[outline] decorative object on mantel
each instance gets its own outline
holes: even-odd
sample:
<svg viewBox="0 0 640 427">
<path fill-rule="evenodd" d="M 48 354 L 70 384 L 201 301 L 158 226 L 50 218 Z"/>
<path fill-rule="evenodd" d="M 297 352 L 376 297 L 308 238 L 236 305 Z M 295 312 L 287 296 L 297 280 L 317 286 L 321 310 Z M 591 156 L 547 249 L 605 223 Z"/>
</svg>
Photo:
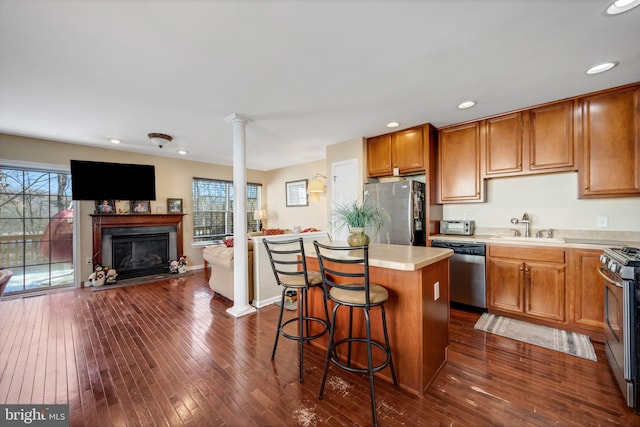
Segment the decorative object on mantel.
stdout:
<svg viewBox="0 0 640 427">
<path fill-rule="evenodd" d="M 131 213 L 136 214 L 149 214 L 150 212 L 150 201 L 146 200 L 135 200 L 131 201 Z"/>
<path fill-rule="evenodd" d="M 172 142 L 173 138 L 169 135 L 161 133 L 149 133 L 148 136 L 150 140 L 153 144 L 157 146 L 161 149 L 166 145 Z"/>
<path fill-rule="evenodd" d="M 129 214 L 130 212 L 130 201 L 128 200 L 116 200 L 115 204 L 116 208 L 116 213 L 119 214 Z"/>
<path fill-rule="evenodd" d="M 116 282 L 117 273 L 115 269 L 109 269 L 108 266 L 103 266 L 98 264 L 94 268 L 94 272 L 92 272 L 88 279 L 92 287 L 93 286 L 102 286 L 106 284 L 112 284 Z"/>
<path fill-rule="evenodd" d="M 487 313 L 483 313 L 479 320 L 475 324 L 474 328 L 497 335 L 562 352 L 579 357 L 594 361 L 597 361 L 596 354 L 588 336 L 571 332 L 533 324 Z"/>
<path fill-rule="evenodd" d="M 337 229 L 341 229 L 345 226 L 349 228 L 350 234 L 347 239 L 347 243 L 351 246 L 360 246 L 369 244 L 370 238 L 364 233 L 367 227 L 373 228 L 377 233 L 389 218 L 388 213 L 382 208 L 366 205 L 364 201 L 360 202 L 356 200 L 350 203 L 337 206 L 333 213 L 334 219 Z"/>
<path fill-rule="evenodd" d="M 95 203 L 95 209 L 94 213 L 97 214 L 112 214 L 116 213 L 115 209 L 114 208 L 115 204 L 115 200 L 96 200 Z"/>
<path fill-rule="evenodd" d="M 182 206 L 183 199 L 181 198 L 167 198 L 167 212 L 170 213 L 182 213 L 183 211 L 183 204 Z"/>
</svg>

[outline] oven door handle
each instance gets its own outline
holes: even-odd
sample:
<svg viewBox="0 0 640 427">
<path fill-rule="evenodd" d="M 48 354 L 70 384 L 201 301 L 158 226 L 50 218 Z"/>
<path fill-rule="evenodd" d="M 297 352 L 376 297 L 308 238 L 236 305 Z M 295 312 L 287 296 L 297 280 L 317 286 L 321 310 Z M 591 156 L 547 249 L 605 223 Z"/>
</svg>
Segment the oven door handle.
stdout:
<svg viewBox="0 0 640 427">
<path fill-rule="evenodd" d="M 610 277 L 611 274 L 605 267 L 601 266 L 599 267 L 598 268 L 598 273 L 599 273 L 601 277 L 611 284 L 612 284 L 618 287 L 623 288 L 623 284 L 618 281 L 614 280 Z"/>
</svg>

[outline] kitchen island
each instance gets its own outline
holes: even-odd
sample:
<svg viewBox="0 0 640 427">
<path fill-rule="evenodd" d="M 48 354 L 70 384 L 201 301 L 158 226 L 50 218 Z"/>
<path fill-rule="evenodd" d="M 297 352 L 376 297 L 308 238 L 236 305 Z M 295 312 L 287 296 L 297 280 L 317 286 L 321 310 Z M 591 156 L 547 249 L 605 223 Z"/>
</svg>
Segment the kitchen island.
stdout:
<svg viewBox="0 0 640 427">
<path fill-rule="evenodd" d="M 447 349 L 449 342 L 449 258 L 454 252 L 449 249 L 371 243 L 369 247 L 370 281 L 385 287 L 389 293 L 389 300 L 385 303 L 389 336 L 397 378 L 401 388 L 414 394 L 421 395 L 447 359 Z M 323 317 L 322 294 L 320 288 L 313 288 L 309 296 L 310 310 L 314 316 Z M 379 309 L 372 309 L 371 316 L 373 339 L 384 342 Z M 338 313 L 336 340 L 347 336 L 348 310 L 341 308 Z M 310 243 L 305 245 L 308 270 L 320 271 L 314 247 Z M 354 335 L 364 336 L 364 322 L 361 310 L 354 310 Z M 352 359 L 357 365 L 366 366 L 366 353 L 363 348 L 354 347 Z M 390 372 L 388 367 L 375 375 L 391 382 Z M 328 336 L 326 335 L 311 343 L 327 348 Z M 343 265 L 339 268 L 349 269 L 353 266 Z M 374 359 L 379 356 L 374 349 Z M 343 242 L 333 242 L 334 246 Z"/>
</svg>

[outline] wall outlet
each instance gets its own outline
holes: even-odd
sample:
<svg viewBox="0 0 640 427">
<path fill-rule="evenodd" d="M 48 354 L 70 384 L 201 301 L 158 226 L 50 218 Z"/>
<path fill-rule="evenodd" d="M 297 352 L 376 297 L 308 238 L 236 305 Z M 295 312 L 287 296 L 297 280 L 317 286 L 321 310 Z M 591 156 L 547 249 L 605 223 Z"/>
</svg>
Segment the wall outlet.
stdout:
<svg viewBox="0 0 640 427">
<path fill-rule="evenodd" d="M 608 217 L 606 216 L 598 216 L 597 219 L 597 227 L 601 228 L 605 228 L 608 227 Z"/>
<path fill-rule="evenodd" d="M 440 295 L 439 282 L 435 282 L 434 285 L 434 301 L 436 301 L 439 299 Z"/>
<path fill-rule="evenodd" d="M 91 257 L 86 257 L 86 264 L 90 265 L 92 264 L 92 260 Z"/>
</svg>

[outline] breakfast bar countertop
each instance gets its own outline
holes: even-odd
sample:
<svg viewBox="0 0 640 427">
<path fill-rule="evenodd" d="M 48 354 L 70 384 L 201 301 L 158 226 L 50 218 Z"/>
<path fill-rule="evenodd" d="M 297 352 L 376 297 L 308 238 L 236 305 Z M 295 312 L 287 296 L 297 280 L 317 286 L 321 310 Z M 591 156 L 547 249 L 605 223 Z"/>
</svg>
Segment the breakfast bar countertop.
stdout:
<svg viewBox="0 0 640 427">
<path fill-rule="evenodd" d="M 419 270 L 425 267 L 452 256 L 453 252 L 451 249 L 415 246 L 387 244 L 369 243 L 369 262 L 370 266 L 406 271 L 412 271 Z M 309 241 L 305 243 L 305 256 L 313 258 L 317 257 L 312 241 Z M 331 242 L 327 239 L 317 240 L 323 244 L 335 246 L 347 246 L 346 242 L 342 241 L 335 241 Z"/>
</svg>

